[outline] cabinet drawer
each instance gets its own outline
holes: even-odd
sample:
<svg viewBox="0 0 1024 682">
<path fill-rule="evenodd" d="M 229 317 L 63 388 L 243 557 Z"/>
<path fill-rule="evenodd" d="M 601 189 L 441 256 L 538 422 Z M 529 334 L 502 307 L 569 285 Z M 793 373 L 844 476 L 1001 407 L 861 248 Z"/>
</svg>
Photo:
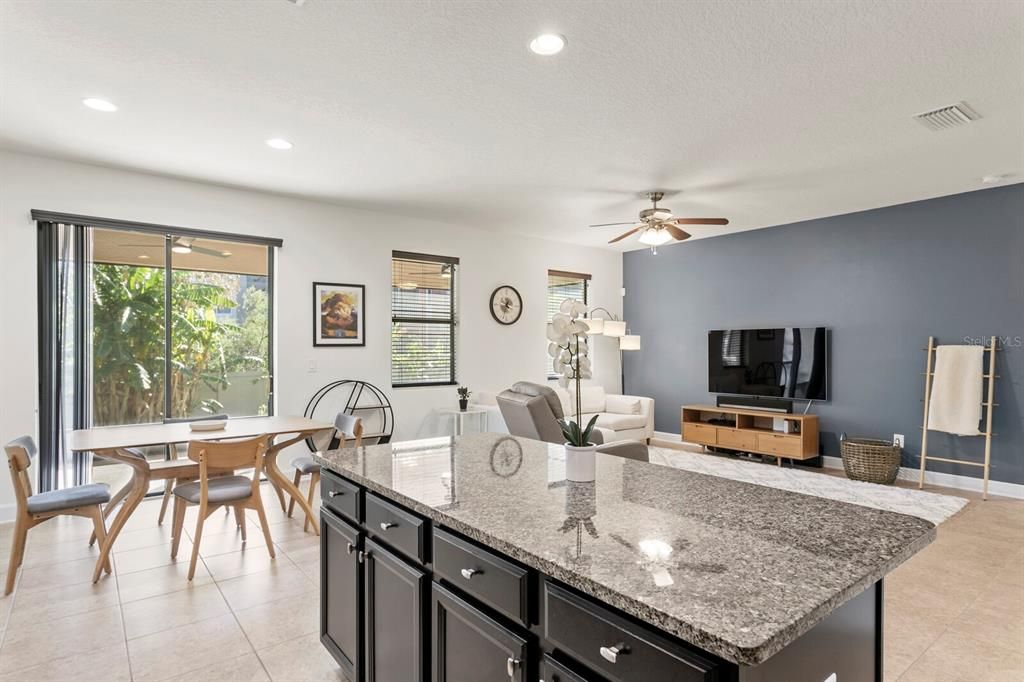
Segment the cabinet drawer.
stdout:
<svg viewBox="0 0 1024 682">
<path fill-rule="evenodd" d="M 529 625 L 529 570 L 507 560 L 436 527 L 433 533 L 433 565 L 435 574 L 458 588 L 524 625 Z"/>
<path fill-rule="evenodd" d="M 409 556 L 423 563 L 427 560 L 426 544 L 428 531 L 426 520 L 372 493 L 366 493 L 364 507 L 365 527 L 369 533 Z"/>
<path fill-rule="evenodd" d="M 690 442 L 712 445 L 717 443 L 716 437 L 718 430 L 715 426 L 695 423 L 683 423 L 683 440 Z"/>
<path fill-rule="evenodd" d="M 720 664 L 627 620 L 596 604 L 545 580 L 543 625 L 545 638 L 571 656 L 613 681 L 640 680 L 647 682 L 713 682 L 718 680 Z"/>
<path fill-rule="evenodd" d="M 757 434 L 757 449 L 761 452 L 786 456 L 798 457 L 802 457 L 802 445 L 800 437 L 796 436 L 777 434 Z"/>
<path fill-rule="evenodd" d="M 362 491 L 360 487 L 323 468 L 321 474 L 321 495 L 322 505 L 358 524 L 362 519 Z"/>
<path fill-rule="evenodd" d="M 718 436 L 717 444 L 724 447 L 747 451 L 756 449 L 757 445 L 756 440 L 756 434 L 743 431 L 728 429 L 718 429 Z"/>
</svg>

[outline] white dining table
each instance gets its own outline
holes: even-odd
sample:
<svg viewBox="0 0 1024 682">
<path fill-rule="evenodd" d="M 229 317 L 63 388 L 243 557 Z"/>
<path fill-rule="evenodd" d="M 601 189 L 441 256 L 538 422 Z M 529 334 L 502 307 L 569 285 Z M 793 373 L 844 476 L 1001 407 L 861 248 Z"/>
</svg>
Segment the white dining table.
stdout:
<svg viewBox="0 0 1024 682">
<path fill-rule="evenodd" d="M 108 506 L 111 510 L 123 498 L 123 503 L 107 531 L 94 571 L 93 582 L 97 582 L 106 563 L 115 540 L 129 518 L 148 492 L 151 481 L 184 478 L 199 478 L 199 464 L 188 459 L 178 459 L 152 462 L 129 451 L 129 449 L 150 446 L 171 446 L 192 441 L 212 441 L 269 435 L 270 444 L 264 458 L 264 469 L 283 506 L 285 491 L 297 503 L 306 515 L 315 534 L 321 533 L 316 515 L 305 497 L 290 479 L 281 472 L 276 457 L 285 448 L 321 431 L 332 429 L 331 425 L 295 415 L 227 419 L 224 428 L 214 431 L 192 431 L 187 423 L 152 424 L 100 427 L 72 431 L 68 439 L 68 448 L 74 452 L 91 452 L 97 456 L 126 464 L 132 468 L 133 474 L 131 481 L 111 499 Z"/>
</svg>

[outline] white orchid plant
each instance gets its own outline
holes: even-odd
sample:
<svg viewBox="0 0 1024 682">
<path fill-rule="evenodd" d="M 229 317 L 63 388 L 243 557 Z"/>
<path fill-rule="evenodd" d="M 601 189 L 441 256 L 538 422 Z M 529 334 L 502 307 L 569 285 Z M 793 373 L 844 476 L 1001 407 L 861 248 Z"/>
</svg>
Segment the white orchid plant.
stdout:
<svg viewBox="0 0 1024 682">
<path fill-rule="evenodd" d="M 566 299 L 560 304 L 559 313 L 554 315 L 547 329 L 548 353 L 552 360 L 553 371 L 558 377 L 558 384 L 566 389 L 571 383 L 575 383 L 575 420 L 563 419 L 559 423 L 569 445 L 576 447 L 585 447 L 591 444 L 589 440 L 597 418 L 596 414 L 584 428 L 580 424 L 582 411 L 581 394 L 581 380 L 592 378 L 591 364 L 587 339 L 588 324 L 583 317 L 588 309 L 583 302 L 573 299 Z"/>
</svg>

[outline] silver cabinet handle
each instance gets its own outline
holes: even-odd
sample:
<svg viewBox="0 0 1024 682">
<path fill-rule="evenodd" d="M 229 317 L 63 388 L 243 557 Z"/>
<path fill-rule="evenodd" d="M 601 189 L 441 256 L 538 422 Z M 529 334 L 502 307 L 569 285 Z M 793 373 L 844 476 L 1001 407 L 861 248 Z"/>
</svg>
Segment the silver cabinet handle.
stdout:
<svg viewBox="0 0 1024 682">
<path fill-rule="evenodd" d="M 381 529 L 382 530 L 386 531 L 391 528 L 397 526 L 397 524 L 392 522 L 381 522 L 379 525 Z"/>
<path fill-rule="evenodd" d="M 614 664 L 617 660 L 617 656 L 620 654 L 625 654 L 629 652 L 629 648 L 622 644 L 610 647 L 600 647 L 600 655 L 606 660 Z"/>
<path fill-rule="evenodd" d="M 334 490 L 330 490 L 327 495 L 331 498 L 344 494 L 343 492 Z"/>
<path fill-rule="evenodd" d="M 461 570 L 461 574 L 464 578 L 468 580 L 472 578 L 472 577 L 477 574 L 482 572 L 476 569 L 465 568 Z"/>
<path fill-rule="evenodd" d="M 348 554 L 352 554 L 356 551 L 356 547 L 355 545 L 351 543 L 347 543 L 347 550 Z"/>
<path fill-rule="evenodd" d="M 510 679 L 514 679 L 516 675 L 516 672 L 521 664 L 521 660 L 511 657 L 507 658 L 507 668 L 506 666 L 507 673 Z"/>
</svg>

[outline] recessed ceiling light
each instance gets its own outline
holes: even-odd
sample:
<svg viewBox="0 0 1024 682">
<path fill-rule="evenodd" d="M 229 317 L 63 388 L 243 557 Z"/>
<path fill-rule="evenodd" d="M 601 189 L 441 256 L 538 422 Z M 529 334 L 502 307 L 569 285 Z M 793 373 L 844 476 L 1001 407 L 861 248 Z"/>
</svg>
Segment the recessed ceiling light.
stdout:
<svg viewBox="0 0 1024 682">
<path fill-rule="evenodd" d="M 544 56 L 550 56 L 555 55 L 562 51 L 566 44 L 566 38 L 559 34 L 541 34 L 532 40 L 530 44 L 530 48 L 534 53 Z"/>
<path fill-rule="evenodd" d="M 997 184 L 1003 181 L 1004 176 L 1000 175 L 986 175 L 981 179 L 984 184 Z"/>
<path fill-rule="evenodd" d="M 118 107 L 110 101 L 100 98 L 86 98 L 82 100 L 84 105 L 92 109 L 103 112 L 114 112 L 118 110 Z"/>
<path fill-rule="evenodd" d="M 138 257 L 139 259 L 146 260 L 150 259 L 150 256 L 146 254 L 140 254 Z"/>
<path fill-rule="evenodd" d="M 225 257 L 229 257 L 233 254 L 232 253 L 231 251 L 226 251 L 226 250 L 221 252 L 221 256 Z"/>
<path fill-rule="evenodd" d="M 293 148 L 293 144 L 285 139 L 279 138 L 273 138 L 266 140 L 266 144 L 274 149 L 281 150 L 289 150 Z"/>
</svg>

